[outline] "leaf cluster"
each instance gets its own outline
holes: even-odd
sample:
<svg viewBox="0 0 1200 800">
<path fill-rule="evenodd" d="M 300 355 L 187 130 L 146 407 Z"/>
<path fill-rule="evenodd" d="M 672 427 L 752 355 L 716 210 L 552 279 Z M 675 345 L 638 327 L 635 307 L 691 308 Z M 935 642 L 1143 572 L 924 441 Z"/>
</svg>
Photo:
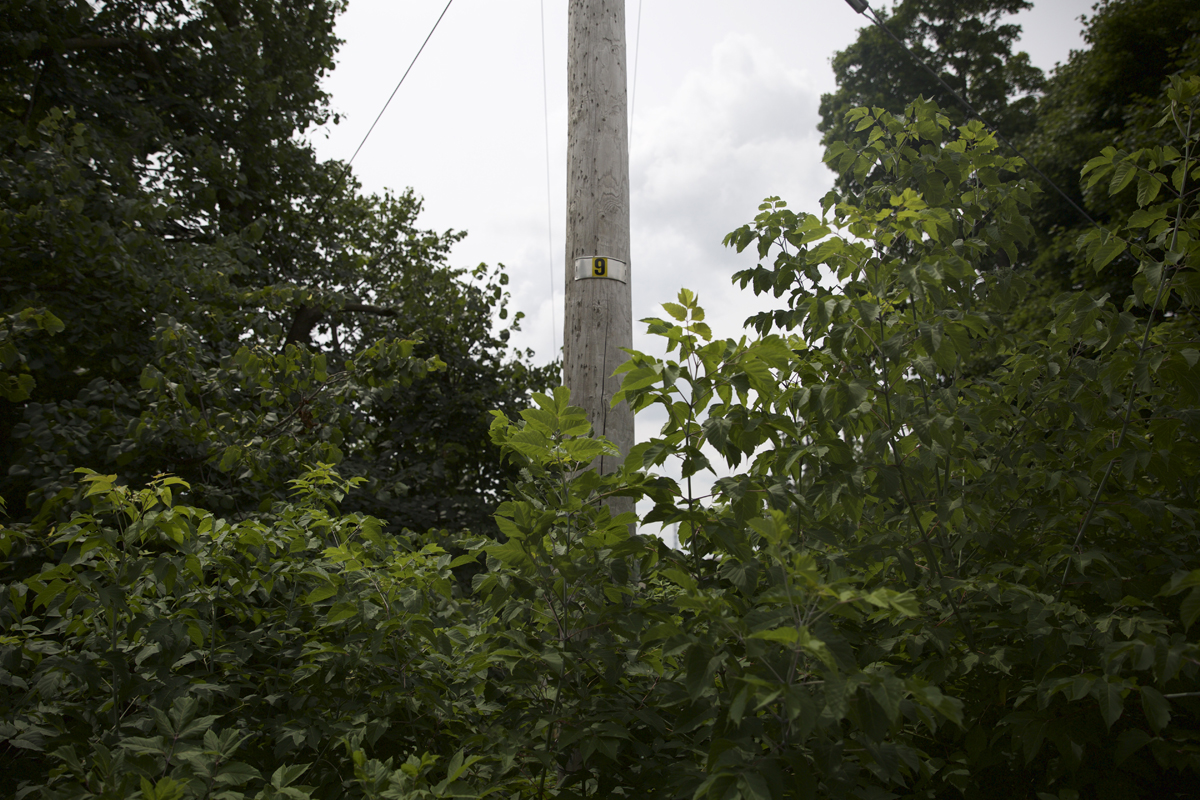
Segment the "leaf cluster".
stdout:
<svg viewBox="0 0 1200 800">
<path fill-rule="evenodd" d="M 288 484 L 288 494 L 224 517 L 182 499 L 196 490 L 173 476 L 131 486 L 117 476 L 85 471 L 47 498 L 45 514 L 0 532 L 6 570 L 0 602 L 0 756 L 9 792 L 64 797 L 492 797 L 833 798 L 1186 797 L 1200 770 L 1200 663 L 1196 496 L 1200 496 L 1200 356 L 1195 310 L 1200 213 L 1200 76 L 1176 75 L 1158 100 L 1154 143 L 1097 149 L 1082 169 L 1084 186 L 1137 207 L 1074 241 L 1082 259 L 1100 276 L 1124 258 L 1134 264 L 1128 297 L 1081 290 L 1054 295 L 1043 319 L 1024 314 L 1038 280 L 1013 265 L 1039 232 L 1031 215 L 1040 193 L 979 121 L 960 122 L 929 100 L 853 109 L 845 122 L 858 136 L 830 144 L 826 161 L 862 191 L 826 196 L 819 214 L 795 212 L 775 197 L 725 242 L 752 261 L 733 280 L 776 304 L 747 321 L 753 332 L 735 340 L 716 336 L 695 293 L 684 290 L 646 325 L 665 353 L 630 352 L 617 402 L 665 410 L 665 424 L 608 476 L 587 468 L 614 445 L 590 435 L 586 416 L 560 387 L 517 413 L 493 413 L 487 436 L 512 477 L 492 531 L 444 535 L 444 545 L 389 533 L 383 520 L 353 511 L 355 479 L 319 463 Z M 324 453 L 371 434 L 377 399 L 449 371 L 414 339 L 363 339 L 343 361 L 299 347 L 263 348 L 252 342 L 210 361 L 195 330 L 160 316 L 154 345 L 162 354 L 141 371 L 147 420 L 210 447 L 214 466 L 252 483 L 259 462 Z M 614 514 L 617 498 L 645 501 L 647 514 Z M 653 523 L 677 529 L 679 549 L 646 532 Z M 328 421 L 329 434 L 306 428 L 302 407 Z M 289 425 L 293 441 L 269 437 Z"/>
<path fill-rule="evenodd" d="M 0 287 L 7 320 L 60 319 L 63 328 L 50 337 L 8 322 L 1 356 L 5 399 L 0 405 L 0 487 L 17 519 L 32 520 L 46 499 L 71 488 L 78 466 L 117 473 L 136 484 L 168 471 L 189 481 L 192 503 L 244 516 L 282 497 L 303 463 L 338 461 L 347 473 L 371 477 L 352 501 L 355 510 L 384 516 L 396 528 L 487 527 L 508 473 L 487 467 L 497 456 L 487 436 L 489 409 L 516 411 L 532 390 L 556 383 L 554 366 L 536 366 L 508 343 L 522 315 L 510 315 L 504 268 L 453 269 L 448 254 L 463 233 L 420 230 L 421 201 L 411 190 L 365 197 L 343 163 L 318 161 L 305 134 L 331 118 L 320 84 L 339 43 L 332 29 L 341 1 L 88 3 L 65 0 L 30 1 L 0 21 L 0 196 Z"/>
</svg>

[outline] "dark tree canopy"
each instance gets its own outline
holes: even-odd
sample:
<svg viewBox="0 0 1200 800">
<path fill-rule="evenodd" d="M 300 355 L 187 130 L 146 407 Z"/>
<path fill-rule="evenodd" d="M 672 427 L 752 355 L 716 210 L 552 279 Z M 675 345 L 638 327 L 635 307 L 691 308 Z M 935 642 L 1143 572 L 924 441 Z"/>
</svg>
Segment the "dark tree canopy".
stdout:
<svg viewBox="0 0 1200 800">
<path fill-rule="evenodd" d="M 1026 53 L 1013 52 L 1020 35 L 1020 26 L 1001 22 L 1005 16 L 1030 7 L 1031 0 L 902 0 L 891 11 L 876 9 L 884 24 L 981 115 L 1012 137 L 1028 131 L 1037 94 L 1044 86 L 1042 71 L 1032 66 Z M 881 108 L 893 114 L 902 113 L 909 102 L 918 97 L 935 100 L 951 119 L 961 123 L 968 113 L 918 62 L 877 26 L 867 25 L 853 44 L 834 55 L 832 63 L 838 91 L 822 96 L 819 128 L 824 134 L 823 143 L 850 139 L 853 129 L 845 124 L 846 113 L 856 107 Z"/>
<path fill-rule="evenodd" d="M 1027 0 L 977 0 L 973 2 L 905 0 L 881 15 L 891 30 L 977 110 L 982 118 L 1021 149 L 1027 158 L 1101 225 L 1132 213 L 1131 199 L 1096 190 L 1085 194 L 1080 184 L 1080 169 L 1107 143 L 1135 149 L 1155 142 L 1158 100 L 1169 75 L 1195 69 L 1200 60 L 1200 8 L 1187 0 L 1100 0 L 1084 23 L 1085 48 L 1077 50 L 1046 79 L 1018 48 L 1021 28 L 1002 19 L 1033 4 Z M 953 121 L 965 120 L 966 111 L 908 54 L 876 26 L 868 26 L 851 46 L 835 55 L 833 65 L 839 90 L 822 98 L 820 127 L 827 142 L 862 138 L 846 125 L 845 114 L 854 107 L 881 108 L 897 115 L 916 97 L 933 98 Z M 1047 280 L 1038 284 L 1029 314 L 1044 313 L 1047 297 L 1065 288 L 1093 287 L 1123 298 L 1129 294 L 1135 265 L 1126 258 L 1099 277 L 1077 250 L 1076 241 L 1092 224 L 1047 184 L 1031 210 L 1037 233 L 1032 246 L 1021 250 L 1017 258 Z M 867 187 L 840 175 L 838 189 L 860 191 Z M 877 174 L 867 183 L 878 188 L 884 183 Z"/>
<path fill-rule="evenodd" d="M 419 230 L 420 202 L 412 192 L 368 198 L 339 162 L 319 162 L 305 133 L 332 118 L 321 84 L 337 49 L 333 22 L 345 3 L 321 0 L 165 1 L 90 4 L 81 0 L 30 0 L 0 17 L 0 285 L 5 315 L 41 308 L 64 325 L 55 335 L 8 321 L 29 390 L 0 408 L 1 489 L 20 518 L 72 481 L 76 466 L 114 470 L 133 480 L 168 471 L 187 477 L 198 500 L 246 513 L 278 493 L 303 462 L 344 459 L 373 481 L 357 500 L 398 524 L 419 528 L 485 523 L 508 474 L 487 465 L 486 411 L 522 402 L 530 389 L 554 383 L 553 370 L 535 367 L 508 346 L 507 297 L 502 270 L 452 270 L 448 251 L 462 234 Z M 397 358 L 423 360 L 405 390 L 381 396 L 378 381 L 347 370 L 367 351 L 399 369 Z M 279 373 L 223 373 L 244 349 Z M 279 381 L 320 356 L 326 378 L 308 384 Z M 273 458 L 245 462 L 252 442 L 271 443 Z M 372 346 L 415 340 L 404 356 Z"/>
<path fill-rule="evenodd" d="M 1200 6 L 1187 0 L 1103 0 L 1086 21 L 1084 34 L 1088 47 L 1075 52 L 1055 70 L 1036 109 L 1032 128 L 1022 142 L 1024 153 L 1102 226 L 1125 217 L 1136 208 L 1135 199 L 1125 195 L 1111 196 L 1101 186 L 1085 192 L 1080 183 L 1080 169 L 1103 147 L 1110 144 L 1130 150 L 1160 143 L 1161 93 L 1170 76 L 1200 68 Z M 1039 235 L 1030 261 L 1059 288 L 1091 286 L 1122 298 L 1128 294 L 1135 264 L 1124 259 L 1100 277 L 1077 252 L 1076 239 L 1091 227 L 1068 203 L 1047 188 L 1034 209 Z"/>
</svg>

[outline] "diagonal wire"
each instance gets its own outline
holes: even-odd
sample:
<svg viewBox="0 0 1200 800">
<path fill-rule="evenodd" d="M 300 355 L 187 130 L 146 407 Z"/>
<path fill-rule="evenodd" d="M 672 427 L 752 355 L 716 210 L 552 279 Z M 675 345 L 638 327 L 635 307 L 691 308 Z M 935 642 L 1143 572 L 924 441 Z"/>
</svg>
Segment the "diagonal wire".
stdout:
<svg viewBox="0 0 1200 800">
<path fill-rule="evenodd" d="M 541 0 L 540 7 L 543 86 L 543 97 L 545 144 L 547 203 L 547 236 L 549 264 L 550 303 L 552 323 L 550 331 L 552 356 L 557 351 L 556 338 L 557 325 L 555 309 L 556 304 L 554 275 L 555 271 L 555 262 L 553 244 L 551 171 L 547 76 L 544 0 Z"/>
<path fill-rule="evenodd" d="M 453 0 L 449 0 L 403 74 L 352 155 L 343 165 L 340 174 L 334 182 L 334 187 L 324 196 L 316 209 L 309 218 L 310 222 L 321 215 L 332 196 L 338 190 L 349 173 L 353 162 L 363 147 L 412 69 L 452 4 Z"/>
<path fill-rule="evenodd" d="M 638 65 L 638 57 L 640 50 L 640 32 L 642 13 L 642 9 L 644 4 L 644 0 L 639 0 L 638 7 L 635 42 L 635 52 L 632 87 L 629 115 L 629 143 L 632 144 L 632 138 L 635 106 L 636 102 L 636 96 Z"/>
<path fill-rule="evenodd" d="M 341 165 L 340 172 L 327 190 L 321 197 L 314 210 L 302 218 L 296 238 L 302 240 L 314 223 L 322 215 L 335 193 L 340 191 L 351 169 L 351 165 L 363 147 L 397 93 L 452 4 L 453 0 L 449 0 L 386 101 L 368 130 L 349 159 Z M 288 248 L 294 258 L 296 246 L 294 241 Z"/>
<path fill-rule="evenodd" d="M 420 56 L 452 4 L 453 0 L 449 0 L 407 68 L 399 80 L 388 99 L 383 106 L 346 165 L 347 170 L 362 148 L 380 120 Z"/>
</svg>

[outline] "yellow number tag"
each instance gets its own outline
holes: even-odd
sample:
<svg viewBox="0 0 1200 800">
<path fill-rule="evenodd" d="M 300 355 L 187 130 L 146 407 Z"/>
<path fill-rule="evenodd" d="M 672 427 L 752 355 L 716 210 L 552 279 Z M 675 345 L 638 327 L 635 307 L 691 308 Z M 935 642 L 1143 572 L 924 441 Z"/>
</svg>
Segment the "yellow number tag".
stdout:
<svg viewBox="0 0 1200 800">
<path fill-rule="evenodd" d="M 592 275 L 595 277 L 606 277 L 608 272 L 607 258 L 603 257 L 594 257 L 592 263 Z"/>
</svg>

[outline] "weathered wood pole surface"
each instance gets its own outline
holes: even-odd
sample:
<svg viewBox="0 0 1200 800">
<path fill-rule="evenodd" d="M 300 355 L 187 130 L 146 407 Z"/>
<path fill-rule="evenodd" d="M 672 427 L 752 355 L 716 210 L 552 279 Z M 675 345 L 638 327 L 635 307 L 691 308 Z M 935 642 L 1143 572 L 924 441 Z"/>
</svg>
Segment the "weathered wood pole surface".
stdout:
<svg viewBox="0 0 1200 800">
<path fill-rule="evenodd" d="M 634 416 L 625 402 L 610 408 L 611 399 L 620 388 L 620 379 L 612 372 L 629 357 L 620 349 L 632 347 L 631 269 L 625 269 L 625 279 L 576 278 L 576 260 L 585 257 L 605 257 L 630 265 L 628 135 L 624 0 L 570 0 L 568 72 L 569 103 L 564 351 L 564 380 L 571 393 L 572 403 L 585 409 L 596 433 L 606 436 L 626 455 L 634 444 Z M 617 470 L 619 459 L 603 457 L 594 466 L 604 474 Z M 614 513 L 632 509 L 632 502 L 613 507 Z"/>
</svg>

